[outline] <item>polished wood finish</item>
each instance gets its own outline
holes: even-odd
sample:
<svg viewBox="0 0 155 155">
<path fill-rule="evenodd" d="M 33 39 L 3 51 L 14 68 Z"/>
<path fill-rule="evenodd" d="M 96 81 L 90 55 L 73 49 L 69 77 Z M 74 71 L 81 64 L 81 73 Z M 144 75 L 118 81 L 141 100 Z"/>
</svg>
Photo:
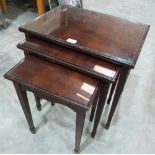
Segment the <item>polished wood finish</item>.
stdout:
<svg viewBox="0 0 155 155">
<path fill-rule="evenodd" d="M 146 37 L 149 29 L 149 25 L 142 24 L 133 22 L 127 20 L 104 14 L 98 13 L 92 11 L 81 9 L 74 8 L 66 6 L 63 6 L 47 13 L 43 16 L 25 25 L 20 27 L 19 30 L 23 32 L 28 36 L 34 36 L 47 41 L 67 47 L 77 50 L 77 52 L 82 52 L 96 57 L 100 59 L 108 61 L 119 65 L 124 72 L 124 74 L 121 70 L 119 77 L 128 77 L 128 70 L 135 67 L 138 58 Z M 120 81 L 116 86 L 117 87 L 114 95 L 108 121 L 107 122 L 106 128 L 108 128 L 117 105 L 119 99 L 123 90 L 126 80 Z M 113 85 L 109 98 L 107 103 L 110 103 L 114 89 L 115 91 L 115 85 Z M 74 43 L 71 43 L 66 40 L 71 39 L 78 42 Z M 51 23 L 56 23 L 51 27 L 50 28 Z M 121 90 L 120 93 L 116 91 Z"/>
<path fill-rule="evenodd" d="M 83 9 L 79 9 L 67 6 L 63 6 L 47 13 L 43 16 L 20 27 L 19 30 L 25 33 L 28 41 L 32 36 L 44 40 L 70 48 L 75 49 L 77 53 L 82 52 L 86 54 L 91 55 L 103 60 L 117 64 L 121 67 L 125 68 L 128 70 L 135 67 L 138 58 L 146 37 L 149 29 L 149 25 L 132 22 L 127 20 L 108 15 L 87 10 Z M 115 85 L 112 86 L 111 92 L 109 96 L 108 103 L 110 103 L 113 93 L 115 89 Z M 117 103 L 112 102 L 111 109 L 115 109 L 115 105 L 117 105 Z M 121 93 L 115 93 L 114 98 L 120 97 Z M 72 41 L 77 41 L 76 43 L 72 43 L 68 42 L 68 39 L 75 39 Z M 119 83 L 116 90 L 122 89 L 120 83 Z M 121 76 L 128 76 L 124 74 L 126 73 L 121 72 Z M 126 80 L 125 79 L 122 85 L 125 85 Z M 51 23 L 55 24 L 51 27 Z M 118 99 L 114 99 L 115 101 Z"/>
<path fill-rule="evenodd" d="M 93 129 L 91 137 L 94 137 L 96 133 L 107 97 L 110 83 L 113 83 L 107 104 L 110 103 L 114 90 L 115 92 L 107 122 L 105 128 L 109 128 L 113 116 L 124 87 L 131 68 L 134 68 L 138 58 L 149 29 L 148 25 L 133 22 L 112 16 L 83 9 L 79 9 L 68 6 L 63 6 L 55 9 L 20 27 L 19 30 L 25 33 L 26 40 L 19 44 L 18 47 L 24 50 L 25 56 L 27 58 L 24 59 L 5 75 L 5 78 L 12 80 L 13 82 L 30 128 L 31 132 L 35 133 L 35 127 L 34 127 L 28 100 L 26 95 L 26 91 L 31 91 L 35 94 L 36 105 L 38 110 L 41 110 L 40 98 L 44 98 L 51 101 L 52 105 L 57 102 L 70 108 L 76 112 L 76 124 L 75 147 L 75 151 L 79 153 L 81 139 L 86 112 L 92 104 L 92 109 L 90 117 L 91 122 L 95 116 Z M 91 77 L 86 76 L 91 74 Z"/>
<path fill-rule="evenodd" d="M 24 59 L 13 68 L 9 72 L 4 75 L 4 77 L 14 82 L 15 88 L 20 101 L 31 131 L 35 134 L 35 127 L 34 127 L 30 109 L 26 93 L 26 91 L 31 91 L 35 93 L 36 100 L 38 100 L 38 96 L 42 96 L 46 99 L 50 99 L 64 105 L 68 106 L 76 112 L 76 126 L 75 147 L 75 151 L 78 152 L 80 151 L 80 145 L 81 139 L 84 123 L 86 111 L 90 108 L 91 104 L 96 100 L 97 100 L 96 96 L 99 88 L 99 81 L 92 78 L 76 72 L 55 64 L 53 64 L 45 60 L 32 56 L 28 56 Z"/>
<path fill-rule="evenodd" d="M 83 9 L 76 8 L 68 6 L 62 6 L 57 8 L 30 22 L 20 27 L 19 30 L 28 34 L 65 46 L 72 48 L 85 53 L 90 54 L 104 60 L 121 64 L 121 65 L 125 65 L 133 69 L 135 65 L 140 52 L 139 48 L 143 43 L 149 29 L 149 26 L 144 24 L 136 23 L 127 20 L 112 16 Z M 68 39 L 74 39 L 74 43 L 69 42 Z"/>
<path fill-rule="evenodd" d="M 92 95 L 98 84 L 98 81 L 90 77 L 81 74 L 58 65 L 39 58 L 32 56 L 28 57 L 26 57 L 25 60 L 21 61 L 21 65 L 17 64 L 20 66 L 18 68 L 17 66 L 15 71 L 11 71 L 6 74 L 5 77 L 9 79 L 9 78 L 14 77 L 14 79 L 19 78 L 16 80 L 20 81 L 21 80 L 34 85 L 35 86 L 49 92 L 55 92 L 55 96 L 56 98 L 58 93 L 59 95 L 57 96 L 62 98 L 63 101 L 65 95 L 65 98 L 69 99 L 67 100 L 72 100 L 72 102 L 76 101 L 77 102 L 79 107 L 83 107 L 87 109 L 89 108 Z"/>
<path fill-rule="evenodd" d="M 103 61 L 91 56 L 77 52 L 73 50 L 56 45 L 39 39 L 32 37 L 31 37 L 26 41 L 24 41 L 18 44 L 17 47 L 24 50 L 25 52 L 26 53 L 33 54 L 54 62 L 64 66 L 81 72 L 102 80 L 107 81 L 114 83 L 116 80 L 117 76 L 119 72 L 119 66 Z"/>
<path fill-rule="evenodd" d="M 127 20 L 104 14 L 82 9 L 78 9 L 73 7 L 67 6 L 63 6 L 55 9 L 32 21 L 25 25 L 20 27 L 19 30 L 25 33 L 27 40 L 17 46 L 22 49 L 28 54 L 34 54 L 41 57 L 56 63 L 92 76 L 102 80 L 102 83 L 106 78 L 107 82 L 105 85 L 107 89 L 99 88 L 103 91 L 100 92 L 100 99 L 97 105 L 97 109 L 94 126 L 92 134 L 93 138 L 95 136 L 100 119 L 108 92 L 109 82 L 113 82 L 114 84 L 112 87 L 111 92 L 109 96 L 108 102 L 109 104 L 116 85 L 116 89 L 106 127 L 107 128 L 109 127 L 111 120 L 127 79 L 130 69 L 135 67 L 137 60 L 146 37 L 150 26 L 144 24 L 136 23 Z M 94 68 L 96 64 L 101 67 L 116 71 L 109 80 L 109 72 L 107 76 L 103 76 L 107 71 L 98 74 Z M 105 60 L 119 65 L 120 67 L 119 80 L 117 84 L 116 81 L 117 76 L 113 76 L 118 72 L 110 66 L 105 64 L 100 60 Z M 91 115 L 90 120 L 92 120 L 94 115 L 95 110 L 95 106 L 93 106 Z M 57 45 L 65 46 L 63 48 Z M 37 104 L 38 108 L 41 105 Z M 72 99 L 76 98 L 75 95 Z M 90 55 L 95 57 L 89 57 Z M 70 50 L 68 49 L 66 47 L 70 48 Z M 69 94 L 67 95 L 74 96 Z M 44 40 L 48 42 L 42 41 Z M 71 50 L 72 49 L 76 51 Z"/>
<path fill-rule="evenodd" d="M 108 103 L 110 103 L 114 90 L 119 72 L 119 66 L 102 61 L 94 57 L 83 54 L 70 49 L 66 48 L 35 38 L 31 36 L 27 40 L 22 42 L 17 45 L 18 48 L 22 49 L 28 54 L 33 54 L 39 56 L 44 59 L 54 62 L 69 68 L 79 71 L 83 73 L 104 81 L 108 81 L 110 83 L 114 83 L 111 90 L 108 100 Z M 91 122 L 93 119 L 96 108 L 96 106 L 94 103 L 93 105 L 90 120 Z M 40 106 L 41 105 L 37 104 L 37 109 L 40 110 Z M 40 101 L 36 100 L 36 104 Z"/>
</svg>

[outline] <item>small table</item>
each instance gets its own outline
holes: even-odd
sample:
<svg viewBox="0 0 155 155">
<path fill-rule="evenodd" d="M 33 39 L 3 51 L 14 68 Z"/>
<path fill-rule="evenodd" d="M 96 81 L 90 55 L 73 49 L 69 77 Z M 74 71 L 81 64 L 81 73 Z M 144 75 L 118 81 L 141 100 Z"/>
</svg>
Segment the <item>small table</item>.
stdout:
<svg viewBox="0 0 155 155">
<path fill-rule="evenodd" d="M 75 145 L 75 152 L 79 153 L 80 149 L 80 145 L 82 134 L 85 118 L 86 113 L 90 108 L 90 106 L 97 103 L 98 96 L 100 89 L 101 83 L 100 85 L 99 81 L 93 78 L 71 70 L 61 66 L 42 59 L 35 56 L 28 56 L 25 58 L 15 66 L 8 72 L 3 76 L 13 82 L 19 99 L 29 126 L 31 133 L 35 133 L 36 129 L 33 123 L 31 112 L 28 100 L 26 91 L 30 91 L 38 94 L 42 96 L 46 99 L 56 102 L 68 107 L 73 110 L 76 114 L 76 122 Z M 105 87 L 105 91 L 109 91 L 106 89 Z M 100 101 L 102 99 L 99 99 L 99 103 Z"/>
<path fill-rule="evenodd" d="M 119 99 L 122 92 L 131 68 L 132 70 L 135 66 L 138 58 L 146 37 L 149 29 L 149 25 L 132 22 L 127 20 L 112 16 L 83 9 L 76 8 L 69 6 L 64 5 L 53 10 L 48 12 L 42 16 L 20 27 L 19 30 L 26 34 L 27 39 L 32 36 L 63 46 L 76 50 L 77 52 L 81 52 L 98 58 L 102 60 L 117 64 L 121 67 L 119 77 L 114 96 L 112 106 L 108 120 L 106 124 L 106 128 L 109 128 L 110 123 Z"/>
</svg>

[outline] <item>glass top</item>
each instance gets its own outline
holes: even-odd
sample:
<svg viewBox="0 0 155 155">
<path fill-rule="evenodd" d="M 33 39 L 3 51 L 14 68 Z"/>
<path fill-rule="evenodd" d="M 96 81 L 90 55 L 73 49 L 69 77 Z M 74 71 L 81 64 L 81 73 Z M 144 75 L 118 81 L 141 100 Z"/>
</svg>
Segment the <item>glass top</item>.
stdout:
<svg viewBox="0 0 155 155">
<path fill-rule="evenodd" d="M 135 64 L 137 59 L 140 52 L 138 49 L 141 45 L 147 34 L 149 27 L 148 25 L 136 23 L 123 19 L 112 16 L 83 9 L 73 7 L 65 5 L 52 10 L 19 28 L 22 31 L 27 32 L 31 32 L 31 34 L 38 35 L 43 39 L 48 37 L 48 40 L 53 41 L 62 45 L 67 46 L 74 49 L 78 49 L 79 51 L 83 51 L 89 54 L 103 58 L 114 60 L 114 61 L 123 63 L 133 67 Z"/>
</svg>

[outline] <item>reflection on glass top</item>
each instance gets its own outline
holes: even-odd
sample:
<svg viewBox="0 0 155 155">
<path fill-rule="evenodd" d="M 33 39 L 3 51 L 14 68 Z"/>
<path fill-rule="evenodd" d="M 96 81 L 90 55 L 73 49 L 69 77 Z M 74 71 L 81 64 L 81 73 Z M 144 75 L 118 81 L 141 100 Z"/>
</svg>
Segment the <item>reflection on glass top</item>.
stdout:
<svg viewBox="0 0 155 155">
<path fill-rule="evenodd" d="M 95 89 L 96 88 L 92 85 L 85 83 L 83 83 L 81 87 L 81 89 L 90 94 L 93 94 Z"/>
<path fill-rule="evenodd" d="M 85 82 L 84 82 L 81 87 L 81 88 L 80 92 L 76 94 L 77 96 L 84 100 L 89 101 L 90 99 L 91 98 L 86 97 L 93 94 L 95 90 L 95 87 L 94 86 L 89 84 Z"/>
<path fill-rule="evenodd" d="M 101 74 L 103 74 L 110 77 L 114 77 L 116 73 L 116 71 L 110 69 L 97 65 L 95 65 L 93 69 L 95 71 Z"/>
<path fill-rule="evenodd" d="M 52 11 L 50 11 L 43 15 L 28 23 L 21 27 L 22 28 L 27 30 L 31 30 L 31 32 L 35 32 L 35 34 L 41 34 L 43 38 L 45 36 L 52 40 L 54 40 L 60 43 L 64 43 L 70 45 L 71 47 L 78 48 L 89 51 L 90 50 L 97 53 L 102 56 L 102 55 L 106 55 L 110 57 L 117 57 L 119 61 L 132 61 L 135 55 L 143 37 L 147 27 L 146 25 L 136 23 L 126 20 L 112 16 L 83 9 L 71 7 L 72 6 L 62 6 L 57 8 Z"/>
</svg>

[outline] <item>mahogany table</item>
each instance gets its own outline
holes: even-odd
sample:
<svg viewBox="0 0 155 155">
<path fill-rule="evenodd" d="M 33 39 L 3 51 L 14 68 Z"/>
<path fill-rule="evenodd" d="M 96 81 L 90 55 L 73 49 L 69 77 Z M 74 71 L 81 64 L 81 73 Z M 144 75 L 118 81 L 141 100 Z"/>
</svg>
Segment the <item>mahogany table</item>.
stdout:
<svg viewBox="0 0 155 155">
<path fill-rule="evenodd" d="M 106 82 L 108 88 L 106 89 L 109 89 L 109 85 L 112 84 L 112 88 L 115 88 L 116 83 L 118 78 L 120 68 L 118 65 L 106 62 L 97 58 L 81 53 L 78 52 L 71 49 L 47 42 L 43 40 L 32 37 L 31 37 L 27 40 L 23 41 L 17 45 L 18 48 L 23 49 L 26 56 L 31 55 L 39 56 L 39 57 L 66 67 L 84 74 L 94 77 L 99 80 L 105 85 Z M 101 115 L 104 107 L 105 101 L 103 100 L 101 105 L 98 104 L 97 107 L 92 108 L 92 112 L 90 117 L 90 121 L 94 120 L 93 119 L 94 113 L 96 110 L 96 116 L 94 122 L 94 126 L 92 134 L 93 138 L 95 136 Z M 40 99 L 41 97 L 35 95 L 37 106 L 37 110 L 39 106 L 39 111 L 41 108 Z M 110 102 L 114 89 L 110 90 L 110 94 L 108 99 Z M 106 97 L 107 99 L 107 94 Z"/>
<path fill-rule="evenodd" d="M 84 9 L 81 9 L 68 6 L 61 6 L 51 11 L 20 27 L 19 30 L 25 33 L 27 39 L 32 36 L 66 47 L 76 50 L 77 52 L 81 52 L 112 63 L 117 64 L 121 67 L 119 77 L 110 112 L 107 123 L 106 124 L 106 128 L 109 128 L 110 123 L 119 99 L 122 92 L 131 68 L 132 70 L 135 66 L 149 29 L 149 25 L 133 22 L 113 16 L 95 12 Z"/>
<path fill-rule="evenodd" d="M 92 56 L 90 56 L 86 54 L 80 53 L 74 50 L 67 48 L 51 43 L 45 41 L 37 38 L 32 37 L 28 39 L 23 41 L 18 44 L 17 45 L 18 48 L 24 50 L 25 55 L 31 54 L 36 55 L 42 58 L 64 66 L 71 69 L 75 70 L 94 77 L 97 79 L 106 81 L 108 82 L 115 83 L 117 76 L 119 72 L 119 66 L 115 64 L 110 63 L 105 61 L 99 60 L 99 59 Z"/>
<path fill-rule="evenodd" d="M 93 78 L 74 71 L 59 65 L 50 62 L 42 59 L 35 56 L 31 56 L 29 55 L 21 61 L 8 72 L 6 73 L 4 77 L 12 81 L 13 81 L 15 88 L 23 110 L 31 131 L 35 134 L 35 128 L 33 122 L 26 91 L 30 91 L 37 94 L 42 96 L 46 99 L 51 100 L 64 105 L 70 108 L 76 112 L 76 124 L 75 145 L 75 151 L 78 152 L 80 151 L 80 144 L 84 123 L 86 113 L 89 109 L 92 104 L 96 104 L 93 102 L 97 102 L 99 91 L 100 90 L 99 81 Z M 106 87 L 104 90 L 107 91 Z"/>
</svg>

